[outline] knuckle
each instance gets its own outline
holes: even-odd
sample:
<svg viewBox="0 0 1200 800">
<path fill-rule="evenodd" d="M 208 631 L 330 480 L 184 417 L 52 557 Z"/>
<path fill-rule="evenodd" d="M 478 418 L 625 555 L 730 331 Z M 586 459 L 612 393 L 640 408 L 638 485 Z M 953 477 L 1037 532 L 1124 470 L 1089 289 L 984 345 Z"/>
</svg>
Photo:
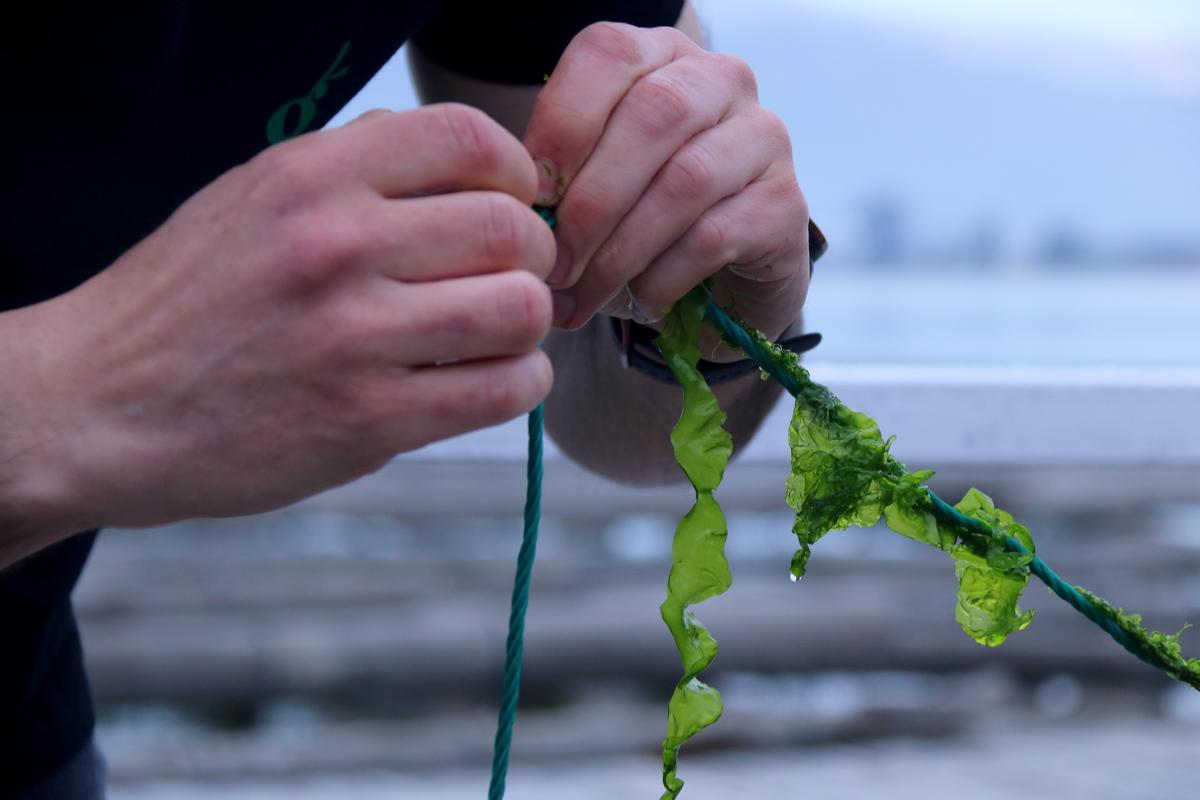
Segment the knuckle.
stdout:
<svg viewBox="0 0 1200 800">
<path fill-rule="evenodd" d="M 498 316 L 518 345 L 523 349 L 536 345 L 548 333 L 552 315 L 552 302 L 549 288 L 535 276 L 526 272 L 513 272 L 508 277 L 508 284 L 503 291 L 497 294 Z"/>
<path fill-rule="evenodd" d="M 256 182 L 268 191 L 271 204 L 278 214 L 309 203 L 339 179 L 337 164 L 318 142 L 298 140 L 271 148 L 255 159 Z"/>
<path fill-rule="evenodd" d="M 606 61 L 613 61 L 631 67 L 641 66 L 645 59 L 645 53 L 639 29 L 628 24 L 609 22 L 599 22 L 589 26 L 579 33 L 577 39 L 580 46 L 592 51 Z"/>
<path fill-rule="evenodd" d="M 807 232 L 808 210 L 807 203 L 794 177 L 774 182 L 766 191 L 766 201 L 774 211 L 763 222 L 765 226 L 761 234 L 755 237 L 758 247 L 756 252 L 744 254 L 747 258 L 761 258 L 770 261 L 778 260 L 791 253 L 803 253 L 803 259 L 807 259 Z"/>
<path fill-rule="evenodd" d="M 522 378 L 522 383 L 526 388 L 529 397 L 526 401 L 529 405 L 520 411 L 526 411 L 530 410 L 547 396 L 553 386 L 553 367 L 549 357 L 542 350 L 532 352 L 524 361 L 525 373 Z"/>
<path fill-rule="evenodd" d="M 512 369 L 495 370 L 486 380 L 475 380 L 458 392 L 435 400 L 440 412 L 471 427 L 510 418 L 524 410 L 526 389 Z"/>
<path fill-rule="evenodd" d="M 778 151 L 790 161 L 792 152 L 791 138 L 785 123 L 778 115 L 766 109 L 759 108 L 755 121 L 758 138 Z"/>
<path fill-rule="evenodd" d="M 535 215 L 526 212 L 525 217 L 531 221 L 527 224 L 532 225 L 527 248 L 521 266 L 530 271 L 542 280 L 547 279 L 553 268 L 556 259 L 557 245 L 554 235 L 550 227 L 542 220 Z"/>
<path fill-rule="evenodd" d="M 485 257 L 493 266 L 512 266 L 520 261 L 525 249 L 525 244 L 529 239 L 528 223 L 526 209 L 510 196 L 498 193 L 490 193 L 485 197 L 480 230 Z"/>
<path fill-rule="evenodd" d="M 708 261 L 720 263 L 731 261 L 733 253 L 732 240 L 732 235 L 728 225 L 721 216 L 709 214 L 702 217 L 696 222 L 694 244 L 697 251 Z"/>
<path fill-rule="evenodd" d="M 771 183 L 769 189 L 770 202 L 778 208 L 787 209 L 786 217 L 790 220 L 795 220 L 799 216 L 801 225 L 807 222 L 809 211 L 807 201 L 794 175 L 789 174 L 787 177 Z"/>
<path fill-rule="evenodd" d="M 590 259 L 587 266 L 587 272 L 594 285 L 616 287 L 624 283 L 622 276 L 628 267 L 628 259 L 626 255 L 627 244 L 618 237 L 614 235 L 602 243 Z"/>
<path fill-rule="evenodd" d="M 433 338 L 461 343 L 468 342 L 478 338 L 485 333 L 485 326 L 476 309 L 466 305 L 458 304 L 423 317 L 407 333 L 420 339 Z"/>
<path fill-rule="evenodd" d="M 736 56 L 727 54 L 715 54 L 714 57 L 728 77 L 741 91 L 750 96 L 757 96 L 757 81 L 754 71 L 745 60 Z"/>
<path fill-rule="evenodd" d="M 643 134 L 649 138 L 657 138 L 667 134 L 689 119 L 694 103 L 693 92 L 687 85 L 672 77 L 658 73 L 653 73 L 639 80 L 631 91 L 628 99 L 631 109 L 631 116 Z"/>
<path fill-rule="evenodd" d="M 572 181 L 568 189 L 559 215 L 560 223 L 570 221 L 572 227 L 588 227 L 596 220 L 600 219 L 614 206 L 610 191 L 599 183 L 594 178 L 584 174 Z"/>
<path fill-rule="evenodd" d="M 715 181 L 715 168 L 711 155 L 699 146 L 693 145 L 680 150 L 663 168 L 660 185 L 668 200 L 675 202 L 693 201 L 701 198 L 707 189 Z"/>
<path fill-rule="evenodd" d="M 301 288 L 315 288 L 329 283 L 362 253 L 362 238 L 357 225 L 344 216 L 311 212 L 293 215 L 287 222 L 279 239 L 282 248 L 278 265 L 289 279 Z"/>
<path fill-rule="evenodd" d="M 454 156 L 463 168 L 470 171 L 486 173 L 493 171 L 500 161 L 501 152 L 497 134 L 497 125 L 482 111 L 460 103 L 444 103 L 430 107 L 435 120 L 438 136 L 443 137 L 451 144 Z"/>
</svg>

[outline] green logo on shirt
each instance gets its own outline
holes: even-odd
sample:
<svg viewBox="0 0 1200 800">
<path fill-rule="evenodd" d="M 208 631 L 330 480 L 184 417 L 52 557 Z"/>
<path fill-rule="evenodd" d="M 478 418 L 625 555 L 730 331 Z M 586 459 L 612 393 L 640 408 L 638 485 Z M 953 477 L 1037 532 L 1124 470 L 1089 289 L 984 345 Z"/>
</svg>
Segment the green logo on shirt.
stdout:
<svg viewBox="0 0 1200 800">
<path fill-rule="evenodd" d="M 342 46 L 333 63 L 325 72 L 307 95 L 290 101 L 275 111 L 268 121 L 266 127 L 266 138 L 270 144 L 275 144 L 303 133 L 311 123 L 316 113 L 316 102 L 327 93 L 329 81 L 335 80 L 345 75 L 348 71 L 348 67 L 339 67 L 350 46 L 350 42 L 346 42 Z M 293 122 L 289 128 L 289 120 L 292 116 L 293 108 L 297 112 Z"/>
</svg>

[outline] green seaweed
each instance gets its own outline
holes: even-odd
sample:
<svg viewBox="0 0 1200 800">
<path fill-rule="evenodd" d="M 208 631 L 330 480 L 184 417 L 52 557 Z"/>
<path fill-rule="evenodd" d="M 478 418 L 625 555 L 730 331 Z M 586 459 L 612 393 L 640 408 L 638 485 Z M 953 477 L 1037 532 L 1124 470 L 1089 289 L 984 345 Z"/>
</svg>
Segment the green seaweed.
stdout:
<svg viewBox="0 0 1200 800">
<path fill-rule="evenodd" d="M 670 435 L 675 457 L 696 492 L 696 504 L 681 518 L 674 535 L 667 596 L 659 609 L 681 656 L 684 673 L 673 690 L 668 706 L 666 734 L 662 745 L 664 800 L 674 799 L 685 784 L 677 776 L 678 751 L 685 742 L 719 718 L 723 707 L 719 692 L 696 677 L 715 659 L 719 645 L 688 607 L 727 590 L 733 580 L 723 551 L 728 527 L 713 492 L 719 484 L 732 451 L 732 437 L 721 427 L 726 417 L 697 367 L 699 358 L 698 339 L 706 298 L 695 292 L 677 303 L 665 320 L 664 329 L 655 342 L 684 390 L 681 417 Z"/>
<path fill-rule="evenodd" d="M 1019 601 L 1033 572 L 1053 587 L 1062 581 L 1035 556 L 1035 545 L 1027 528 L 974 487 L 952 508 L 925 486 L 933 471 L 910 471 L 893 456 L 874 419 L 847 407 L 823 385 L 814 382 L 793 353 L 776 345 L 726 311 L 749 334 L 750 343 L 725 338 L 731 345 L 753 349 L 764 378 L 779 379 L 796 398 L 788 433 L 791 464 L 784 495 L 796 513 L 793 530 L 800 544 L 790 564 L 793 580 L 804 576 L 814 544 L 829 532 L 854 525 L 868 527 L 882 521 L 893 532 L 944 551 L 954 561 L 957 584 L 955 618 L 965 632 L 981 645 L 996 646 L 1031 623 L 1034 612 L 1020 610 Z M 672 693 L 663 748 L 663 800 L 674 800 L 684 785 L 676 773 L 680 745 L 719 718 L 722 707 L 719 693 L 696 678 L 716 657 L 718 644 L 687 607 L 729 589 L 731 578 L 723 550 L 727 526 L 713 495 L 731 454 L 731 437 L 721 426 L 726 418 L 697 368 L 699 327 L 705 318 L 708 292 L 699 288 L 675 304 L 656 343 L 684 390 L 683 412 L 671 436 L 675 457 L 696 490 L 696 504 L 680 521 L 673 544 L 667 597 L 660 609 L 680 652 L 685 672 Z M 1174 678 L 1200 690 L 1200 658 L 1184 659 L 1179 635 L 1146 630 L 1139 615 L 1127 613 L 1081 587 L 1073 587 L 1100 614 L 1084 611 L 1095 621 L 1110 620 L 1130 641 L 1114 635 L 1125 647 Z"/>
<path fill-rule="evenodd" d="M 1033 612 L 1022 612 L 1016 603 L 1028 583 L 1031 555 L 1008 552 L 1005 543 L 1007 535 L 1016 536 L 1032 553 L 1033 543 L 1026 529 L 979 491 L 972 489 L 955 508 L 987 526 L 987 534 L 936 519 L 925 483 L 934 473 L 929 470 L 910 472 L 890 452 L 891 439 L 884 439 L 875 420 L 846 406 L 824 386 L 813 381 L 794 354 L 766 340 L 761 333 L 750 329 L 750 334 L 795 391 L 795 405 L 789 428 L 791 468 L 786 485 L 786 501 L 796 512 L 793 530 L 800 542 L 791 564 L 792 579 L 799 580 L 805 573 L 813 545 L 829 532 L 855 525 L 868 528 L 880 520 L 897 533 L 947 552 L 955 561 L 958 586 L 955 617 L 966 633 L 982 644 L 998 645 L 1011 633 L 1028 626 Z"/>
<path fill-rule="evenodd" d="M 1141 614 L 1129 614 L 1093 593 L 1076 585 L 1075 589 L 1132 637 L 1147 651 L 1154 655 L 1160 667 L 1171 677 L 1200 691 L 1200 658 L 1184 658 L 1179 640 L 1181 635 L 1189 626 L 1174 634 L 1148 630 L 1141 622 Z"/>
<path fill-rule="evenodd" d="M 992 646 L 1000 645 L 1011 633 L 1024 629 L 1032 621 L 1033 611 L 1021 612 L 1018 602 L 1029 581 L 1029 565 L 1033 558 L 1033 541 L 1027 529 L 1015 521 L 1010 514 L 994 506 L 990 497 L 975 489 L 970 489 L 955 508 L 967 516 L 982 522 L 992 531 L 989 536 L 968 535 L 963 543 L 953 545 L 948 552 L 954 558 L 958 585 L 955 618 L 966 632 L 981 644 Z M 1019 553 L 1008 550 L 1006 543 L 1008 536 L 1015 538 L 1029 553 Z"/>
<path fill-rule="evenodd" d="M 881 516 L 890 530 L 947 552 L 955 561 L 958 586 L 954 616 L 965 632 L 982 645 L 994 646 L 1031 623 L 1033 612 L 1019 610 L 1018 601 L 1028 583 L 1035 547 L 1029 531 L 982 492 L 973 488 L 951 509 L 962 516 L 956 520 L 936 510 L 932 494 L 924 484 L 934 474 L 929 470 L 910 472 L 889 453 L 891 439 L 884 441 L 874 420 L 845 406 L 825 387 L 813 381 L 794 354 L 765 339 L 761 333 L 743 324 L 757 348 L 797 398 L 789 433 L 792 464 L 785 495 L 797 514 L 793 528 L 801 544 L 792 562 L 793 578 L 803 576 L 813 544 L 832 529 L 874 525 Z M 1200 689 L 1200 658 L 1184 659 L 1179 641 L 1180 633 L 1168 634 L 1144 628 L 1139 615 L 1128 614 L 1078 585 L 1075 589 L 1131 638 L 1138 655 L 1176 679 Z"/>
</svg>

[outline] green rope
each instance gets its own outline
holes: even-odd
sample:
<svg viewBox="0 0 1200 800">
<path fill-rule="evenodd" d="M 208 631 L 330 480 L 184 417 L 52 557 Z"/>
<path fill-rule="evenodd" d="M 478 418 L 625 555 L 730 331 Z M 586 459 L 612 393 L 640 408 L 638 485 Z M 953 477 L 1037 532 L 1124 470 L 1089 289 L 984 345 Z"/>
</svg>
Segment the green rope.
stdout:
<svg viewBox="0 0 1200 800">
<path fill-rule="evenodd" d="M 531 574 L 535 558 L 540 514 L 542 471 L 542 451 L 544 407 L 540 405 L 528 415 L 527 489 L 525 502 L 523 538 L 517 560 L 508 629 L 502 693 L 493 753 L 492 770 L 488 800 L 501 800 L 504 796 L 510 749 L 519 695 L 523 648 L 524 619 L 528 603 Z"/>
<path fill-rule="evenodd" d="M 505 793 L 507 771 L 520 687 L 525 616 L 528 604 L 530 581 L 535 557 L 541 510 L 541 488 L 543 473 L 543 446 L 544 406 L 540 405 L 528 415 L 527 480 L 522 543 L 518 555 L 510 608 L 501 699 L 493 752 L 492 771 L 489 789 L 489 800 L 502 800 Z M 552 229 L 556 223 L 553 208 L 535 207 L 535 211 Z"/>
<path fill-rule="evenodd" d="M 1106 632 L 1127 651 L 1152 666 L 1165 669 L 1151 654 L 1143 650 L 1135 639 L 1085 597 L 1072 585 L 1066 582 L 1036 555 L 1029 565 L 1030 571 L 1040 579 L 1054 593 Z M 979 520 L 961 513 L 929 489 L 928 494 L 935 515 L 944 521 L 984 535 L 992 535 L 988 526 Z M 1014 537 L 1008 536 L 1004 543 L 1009 550 L 1027 555 L 1030 551 Z"/>
<path fill-rule="evenodd" d="M 1177 652 L 1177 642 L 1164 646 L 1165 635 L 1145 632 L 1136 625 L 1137 619 L 1125 617 L 1120 611 L 1094 595 L 1068 583 L 1035 555 L 1029 566 L 1031 572 L 1055 594 L 1103 630 L 1126 650 L 1146 663 L 1200 689 L 1194 664 L 1184 663 Z M 802 390 L 793 375 L 780 367 L 748 332 L 719 307 L 710 302 L 706 308 L 705 318 L 729 344 L 743 352 L 794 396 Z M 943 521 L 977 534 L 990 536 L 994 533 L 984 522 L 965 515 L 939 497 L 931 490 L 927 490 L 932 513 Z M 1016 553 L 1029 554 L 1028 550 L 1015 538 L 1007 536 L 1005 546 Z"/>
</svg>

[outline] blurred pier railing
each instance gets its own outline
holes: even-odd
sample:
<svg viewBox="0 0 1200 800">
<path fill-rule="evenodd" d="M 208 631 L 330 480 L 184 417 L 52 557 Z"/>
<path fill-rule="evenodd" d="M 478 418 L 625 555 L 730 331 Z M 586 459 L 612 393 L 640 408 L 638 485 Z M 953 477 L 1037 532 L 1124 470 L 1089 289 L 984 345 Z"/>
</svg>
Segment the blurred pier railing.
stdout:
<svg viewBox="0 0 1200 800">
<path fill-rule="evenodd" d="M 1200 368 L 976 367 L 817 364 L 811 367 L 814 379 L 825 383 L 849 405 L 877 419 L 885 436 L 896 435 L 893 451 L 912 468 L 937 469 L 941 486 L 977 482 L 984 490 L 1027 498 L 1031 504 L 1106 506 L 1162 500 L 1175 501 L 1200 500 Z M 521 420 L 406 454 L 375 475 L 304 501 L 300 508 L 416 515 L 519 513 L 523 499 L 525 427 Z M 547 512 L 571 517 L 606 516 L 621 508 L 674 511 L 686 508 L 687 489 L 632 489 L 598 479 L 563 459 L 550 443 L 543 504 Z M 773 411 L 754 440 L 728 470 L 719 499 L 730 508 L 779 508 L 788 459 L 787 430 L 792 405 L 784 399 Z"/>
<path fill-rule="evenodd" d="M 375 475 L 273 514 L 239 520 L 190 522 L 152 533 L 106 532 L 77 595 L 97 696 L 108 702 L 250 703 L 281 695 L 334 697 L 378 690 L 405 697 L 404 707 L 437 697 L 494 699 L 524 484 L 524 424 L 519 421 L 402 456 Z M 935 485 L 946 496 L 976 484 L 1034 527 L 1042 553 L 1066 576 L 1147 614 L 1149 623 L 1168 631 L 1200 618 L 1200 515 L 1200 369 L 1032 369 L 814 365 L 812 372 L 853 406 L 877 418 L 908 465 L 938 469 Z M 997 650 L 977 647 L 953 622 L 953 570 L 940 553 L 873 532 L 838 533 L 816 553 L 812 575 L 797 587 L 785 579 L 793 539 L 783 498 L 790 404 L 782 402 L 740 460 L 732 463 L 718 497 L 732 516 L 730 544 L 736 587 L 701 613 L 723 645 L 716 669 L 768 670 L 857 669 L 949 670 L 998 663 L 1037 676 L 1070 669 L 1149 682 L 1156 677 L 1046 593 L 1030 589 L 1026 602 L 1039 612 L 1034 625 Z M 572 465 L 550 449 L 544 493 L 546 530 L 535 578 L 526 649 L 530 697 L 563 690 L 571 681 L 602 678 L 670 686 L 678 664 L 658 616 L 673 521 L 692 502 L 686 487 L 637 489 L 601 480 Z"/>
</svg>

